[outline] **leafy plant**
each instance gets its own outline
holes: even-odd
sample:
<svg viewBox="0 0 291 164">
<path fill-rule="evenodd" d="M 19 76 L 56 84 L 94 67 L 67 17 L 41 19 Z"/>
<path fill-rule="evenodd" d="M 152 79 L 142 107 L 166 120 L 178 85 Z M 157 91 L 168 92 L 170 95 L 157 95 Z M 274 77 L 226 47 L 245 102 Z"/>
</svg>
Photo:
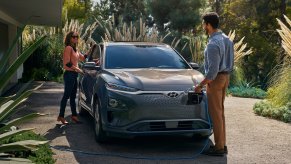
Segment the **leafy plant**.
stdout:
<svg viewBox="0 0 291 164">
<path fill-rule="evenodd" d="M 286 122 L 291 122 L 291 104 L 290 102 L 288 103 L 284 106 L 279 107 L 275 107 L 268 101 L 264 100 L 256 103 L 253 108 L 254 112 L 258 115 L 260 115 L 264 117 L 267 117 L 279 120 Z"/>
<path fill-rule="evenodd" d="M 259 88 L 249 86 L 247 83 L 246 85 L 242 85 L 233 87 L 230 87 L 228 90 L 228 94 L 230 94 L 234 96 L 250 98 L 257 98 L 262 99 L 266 97 L 266 92 L 263 90 Z"/>
<path fill-rule="evenodd" d="M 35 151 L 23 151 L 13 152 L 14 156 L 18 158 L 26 158 L 30 159 L 33 163 L 42 163 L 51 164 L 55 162 L 55 161 L 52 157 L 53 154 L 51 149 L 50 149 L 48 144 L 44 144 L 44 145 L 39 146 L 39 149 Z M 15 142 L 23 141 L 27 140 L 31 140 L 31 139 L 39 141 L 46 141 L 46 139 L 42 136 L 36 134 L 32 132 L 29 131 L 18 135 L 13 135 L 15 136 L 8 138 L 10 139 L 2 140 L 0 143 L 1 144 L 7 144 Z"/>
<path fill-rule="evenodd" d="M 11 120 L 9 120 L 10 116 L 14 113 L 17 106 L 27 99 L 28 96 L 32 93 L 34 89 L 25 91 L 29 84 L 28 84 L 21 88 L 17 94 L 7 97 L 1 97 L 0 106 L 0 142 L 16 135 L 32 130 L 33 129 L 27 129 L 15 130 L 9 131 L 11 127 L 20 123 L 26 120 L 29 120 L 35 117 L 40 116 L 40 114 L 36 113 L 29 114 L 25 116 Z M 12 45 L 8 50 L 6 54 L 1 58 L 0 63 L 1 70 L 0 75 L 0 90 L 2 90 L 6 85 L 18 68 L 33 52 L 45 39 L 45 36 L 39 39 L 34 43 L 27 48 L 23 53 L 19 55 L 17 59 L 7 68 L 6 63 L 13 49 L 15 48 L 18 38 L 21 34 L 24 26 L 18 33 Z M 29 150 L 33 150 L 31 151 L 37 150 L 37 146 L 47 143 L 47 141 L 24 140 L 24 141 L 15 142 L 7 144 L 0 144 L 0 153 L 4 153 L 14 151 Z M 34 88 L 37 89 L 38 87 Z M 12 160 L 14 159 L 9 159 Z"/>
</svg>

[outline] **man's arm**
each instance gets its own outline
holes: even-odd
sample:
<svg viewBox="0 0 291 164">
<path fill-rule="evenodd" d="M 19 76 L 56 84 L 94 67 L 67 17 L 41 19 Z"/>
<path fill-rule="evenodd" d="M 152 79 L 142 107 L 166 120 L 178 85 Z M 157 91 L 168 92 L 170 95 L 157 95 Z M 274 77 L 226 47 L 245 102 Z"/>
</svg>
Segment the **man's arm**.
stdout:
<svg viewBox="0 0 291 164">
<path fill-rule="evenodd" d="M 206 61 L 208 64 L 207 73 L 206 71 L 205 79 L 200 82 L 201 83 L 196 86 L 195 87 L 195 92 L 200 93 L 202 88 L 206 85 L 210 83 L 215 79 L 219 70 L 219 64 L 221 59 L 219 53 L 219 47 L 217 45 L 213 44 L 208 44 L 207 47 L 207 53 L 206 53 L 208 61 Z"/>
</svg>

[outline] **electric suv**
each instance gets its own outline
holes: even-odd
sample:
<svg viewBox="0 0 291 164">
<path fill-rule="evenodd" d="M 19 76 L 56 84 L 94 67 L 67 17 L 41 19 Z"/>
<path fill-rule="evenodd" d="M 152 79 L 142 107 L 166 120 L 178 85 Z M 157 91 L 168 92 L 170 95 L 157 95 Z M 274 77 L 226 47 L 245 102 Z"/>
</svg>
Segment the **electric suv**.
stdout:
<svg viewBox="0 0 291 164">
<path fill-rule="evenodd" d="M 202 81 L 204 77 L 197 69 L 197 64 L 193 63 L 189 63 L 176 51 L 168 45 L 159 43 L 129 42 L 108 42 L 97 45 L 93 55 L 88 58 L 92 61 L 85 62 L 82 67 L 84 74 L 80 76 L 79 80 L 78 109 L 80 113 L 87 112 L 93 116 L 95 136 L 97 142 L 102 142 L 107 140 L 109 136 L 124 136 L 131 137 L 145 135 L 200 135 L 207 138 L 212 132 L 207 110 L 207 98 L 204 93 L 199 94 L 193 93 L 193 86 Z"/>
</svg>

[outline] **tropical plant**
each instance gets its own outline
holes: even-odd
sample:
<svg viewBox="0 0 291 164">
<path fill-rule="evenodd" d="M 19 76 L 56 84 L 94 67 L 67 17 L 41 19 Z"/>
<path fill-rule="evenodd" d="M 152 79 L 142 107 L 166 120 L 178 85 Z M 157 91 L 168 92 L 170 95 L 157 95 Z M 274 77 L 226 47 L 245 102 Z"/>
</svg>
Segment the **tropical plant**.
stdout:
<svg viewBox="0 0 291 164">
<path fill-rule="evenodd" d="M 26 120 L 29 120 L 35 117 L 40 116 L 40 114 L 36 113 L 29 114 L 25 116 L 11 120 L 9 118 L 15 111 L 19 104 L 26 100 L 27 98 L 37 87 L 34 89 L 25 91 L 29 84 L 27 84 L 20 89 L 17 94 L 7 97 L 1 97 L 0 102 L 0 141 L 2 141 L 13 136 L 32 130 L 30 127 L 30 129 L 10 130 L 12 126 L 19 124 Z M 15 47 L 18 39 L 22 32 L 24 27 L 18 32 L 16 39 L 15 37 L 13 44 L 9 48 L 6 54 L 1 58 L 0 63 L 1 70 L 0 75 L 0 90 L 2 90 L 7 84 L 11 78 L 14 73 L 16 72 L 19 67 L 33 52 L 45 39 L 45 36 L 37 40 L 19 55 L 18 57 L 9 67 L 5 64 L 9 57 L 12 51 Z M 6 144 L 0 144 L 0 153 L 4 153 L 13 151 L 28 150 L 32 150 L 32 151 L 36 150 L 38 145 L 42 145 L 48 142 L 46 141 L 24 140 L 26 141 L 22 141 Z M 12 160 L 14 159 L 9 159 Z"/>
</svg>

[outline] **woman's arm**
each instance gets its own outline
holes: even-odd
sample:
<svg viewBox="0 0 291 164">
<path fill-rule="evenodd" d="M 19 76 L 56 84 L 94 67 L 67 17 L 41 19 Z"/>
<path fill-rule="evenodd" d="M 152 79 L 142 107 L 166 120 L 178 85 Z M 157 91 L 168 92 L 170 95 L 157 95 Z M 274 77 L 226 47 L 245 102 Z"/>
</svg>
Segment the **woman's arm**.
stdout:
<svg viewBox="0 0 291 164">
<path fill-rule="evenodd" d="M 88 53 L 87 53 L 83 55 L 82 53 L 78 52 L 79 54 L 79 60 L 84 61 L 85 61 L 88 56 Z"/>
</svg>

